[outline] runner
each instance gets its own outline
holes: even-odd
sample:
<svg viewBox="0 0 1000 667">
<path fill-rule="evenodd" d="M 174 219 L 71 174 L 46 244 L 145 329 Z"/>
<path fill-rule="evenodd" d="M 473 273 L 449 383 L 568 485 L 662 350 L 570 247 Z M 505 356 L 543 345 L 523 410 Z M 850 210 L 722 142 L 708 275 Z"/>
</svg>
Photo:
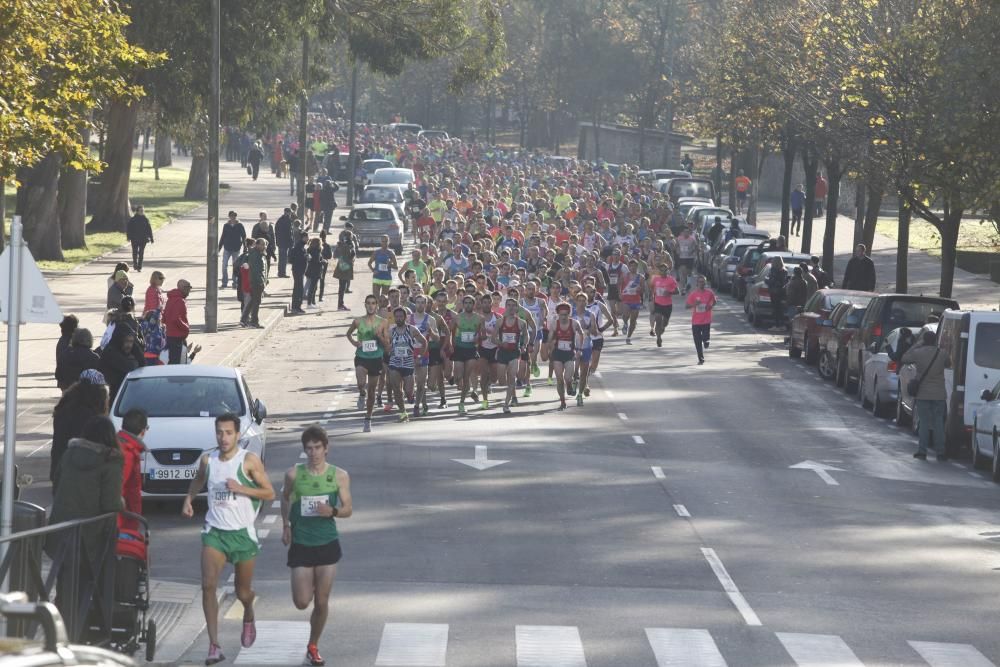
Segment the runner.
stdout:
<svg viewBox="0 0 1000 667">
<path fill-rule="evenodd" d="M 544 361 L 548 362 L 548 369 L 547 384 L 552 385 L 554 381 L 554 366 L 549 353 L 548 339 L 554 327 L 557 316 L 556 307 L 563 301 L 562 294 L 562 284 L 558 281 L 553 281 L 549 286 L 549 295 L 546 300 L 546 309 L 547 315 L 545 319 L 542 323 L 543 329 L 543 343 L 541 347 L 541 356 Z M 615 318 L 615 330 L 617 336 L 617 321 Z"/>
<path fill-rule="evenodd" d="M 564 302 L 557 305 L 557 320 L 554 328 L 550 333 L 549 352 L 553 362 L 557 380 L 557 390 L 560 402 L 560 410 L 564 410 L 566 406 L 566 389 L 573 381 L 575 360 L 579 358 L 583 335 L 578 323 L 570 318 L 571 308 L 570 304 Z"/>
<path fill-rule="evenodd" d="M 365 299 L 366 315 L 353 321 L 346 333 L 347 340 L 357 349 L 354 362 L 359 393 L 358 409 L 365 408 L 364 432 L 370 432 L 379 378 L 383 372 L 383 349 L 382 342 L 378 333 L 382 326 L 384 319 L 376 315 L 378 301 L 374 295 L 368 295 Z M 356 331 L 358 336 L 354 337 Z"/>
<path fill-rule="evenodd" d="M 638 262 L 633 259 L 628 262 L 628 270 L 621 291 L 621 304 L 624 311 L 626 344 L 631 345 L 631 339 L 637 324 L 638 313 L 642 306 L 642 299 L 645 287 L 643 275 L 638 271 Z"/>
<path fill-rule="evenodd" d="M 503 369 L 507 386 L 504 402 L 503 412 L 509 415 L 511 402 L 516 400 L 516 377 L 521 355 L 525 352 L 529 334 L 527 324 L 519 315 L 518 301 L 516 297 L 507 298 L 502 321 L 492 334 L 494 343 L 497 345 L 496 360 L 498 367 Z"/>
<path fill-rule="evenodd" d="M 306 650 L 305 663 L 320 667 L 326 663 L 319 653 L 317 645 L 328 617 L 329 599 L 336 575 L 337 565 L 342 555 L 336 520 L 350 517 L 353 511 L 349 475 L 346 471 L 327 462 L 329 443 L 327 432 L 317 424 L 303 430 L 301 441 L 307 461 L 286 470 L 281 497 L 281 514 L 283 525 L 282 543 L 289 547 L 287 565 L 291 570 L 291 589 L 293 602 L 297 609 L 304 610 L 312 603 L 313 609 L 310 618 L 310 635 Z"/>
<path fill-rule="evenodd" d="M 373 293 L 377 299 L 381 294 L 387 294 L 391 286 L 394 273 L 397 269 L 397 262 L 395 252 L 389 248 L 389 235 L 382 235 L 380 242 L 380 248 L 376 249 L 368 260 L 368 267 L 372 271 Z"/>
<path fill-rule="evenodd" d="M 422 406 L 424 416 L 427 416 L 428 408 L 426 399 L 427 381 L 432 357 L 436 349 L 437 366 L 440 367 L 440 343 L 438 339 L 438 317 L 427 311 L 427 296 L 420 295 L 415 298 L 415 310 L 409 317 L 409 324 L 415 327 L 428 341 L 428 345 L 418 354 L 419 362 L 416 366 L 415 374 L 416 382 L 416 391 L 414 403 L 414 416 L 420 416 L 420 410 Z"/>
<path fill-rule="evenodd" d="M 692 332 L 700 366 L 704 364 L 704 350 L 709 347 L 710 331 L 713 310 L 716 303 L 716 297 L 713 291 L 706 288 L 706 282 L 704 276 L 698 275 L 696 282 L 697 288 L 689 294 L 686 301 L 686 309 L 694 308 L 692 315 Z"/>
<path fill-rule="evenodd" d="M 627 330 L 627 314 L 621 306 L 621 287 L 627 277 L 628 270 L 627 266 L 622 260 L 620 248 L 614 247 L 606 267 L 606 271 L 608 275 L 606 298 L 612 315 L 616 318 L 622 317 L 622 328 Z"/>
<path fill-rule="evenodd" d="M 665 262 L 658 265 L 658 274 L 652 279 L 653 305 L 653 327 L 650 334 L 656 336 L 657 347 L 662 347 L 662 335 L 669 322 L 672 312 L 672 296 L 678 293 L 679 289 L 676 281 L 670 273 L 670 266 Z"/>
<path fill-rule="evenodd" d="M 498 381 L 497 374 L 497 345 L 495 337 L 499 321 L 497 315 L 493 310 L 492 294 L 485 294 L 480 297 L 480 310 L 483 321 L 483 336 L 478 348 L 479 356 L 478 371 L 480 379 L 481 394 L 482 401 L 481 406 L 484 411 L 489 408 L 489 393 L 491 384 Z"/>
<path fill-rule="evenodd" d="M 527 351 L 530 359 L 530 376 L 537 377 L 541 374 L 537 362 L 539 353 L 545 337 L 544 328 L 539 329 L 539 324 L 546 322 L 548 312 L 545 300 L 536 296 L 537 284 L 533 281 L 528 281 L 524 287 L 524 296 L 519 305 L 530 314 L 535 336 L 529 343 Z M 521 379 L 525 386 L 525 397 L 531 397 L 531 378 L 528 373 L 529 369 L 526 364 Z"/>
<path fill-rule="evenodd" d="M 437 331 L 442 334 L 437 341 L 432 340 L 429 346 L 429 389 L 439 391 L 440 400 L 439 409 L 447 408 L 447 402 L 445 394 L 445 377 L 451 377 L 452 360 L 450 356 L 452 352 L 451 337 L 442 332 L 450 332 L 455 313 L 448 306 L 448 296 L 445 290 L 440 290 L 434 294 L 434 304 L 436 309 L 433 313 L 437 321 Z"/>
<path fill-rule="evenodd" d="M 597 334 L 591 337 L 593 351 L 589 370 L 591 375 L 596 374 L 598 370 L 604 344 L 603 332 L 608 328 L 614 325 L 614 336 L 618 336 L 617 320 L 611 316 L 610 312 L 605 303 L 600 299 L 593 284 L 589 283 L 584 288 L 584 293 L 588 296 L 589 308 L 593 314 L 597 325 Z M 589 397 L 589 386 L 584 394 Z"/>
<path fill-rule="evenodd" d="M 676 239 L 677 259 L 677 268 L 678 280 L 682 293 L 686 295 L 689 290 L 689 279 L 693 270 L 697 243 L 696 239 L 692 236 L 690 228 L 685 227 Z"/>
<path fill-rule="evenodd" d="M 451 324 L 451 331 L 453 342 L 453 352 L 454 376 L 459 386 L 460 392 L 459 414 L 465 414 L 465 399 L 470 390 L 472 377 L 476 367 L 475 361 L 478 357 L 477 344 L 481 338 L 482 322 L 480 315 L 474 312 L 476 298 L 471 295 L 465 295 L 462 300 L 463 310 L 458 314 Z"/>
<path fill-rule="evenodd" d="M 406 322 L 408 310 L 398 305 L 393 311 L 394 324 L 388 331 L 384 340 L 384 346 L 391 352 L 388 367 L 392 393 L 400 412 L 398 421 L 406 422 L 409 418 L 404 399 L 413 396 L 416 359 L 416 350 L 427 348 L 428 342 L 418 329 Z"/>
<path fill-rule="evenodd" d="M 255 593 L 252 588 L 255 560 L 260 548 L 255 529 L 255 522 L 260 503 L 274 500 L 275 494 L 260 457 L 239 446 L 240 418 L 233 413 L 224 413 L 215 418 L 216 449 L 201 456 L 198 471 L 184 499 L 181 512 L 184 517 L 194 517 L 193 500 L 207 486 L 207 511 L 201 537 L 202 603 L 209 643 L 206 665 L 213 665 L 225 660 L 218 638 L 218 607 L 217 588 L 220 575 L 226 563 L 233 563 L 235 571 L 235 592 L 243 607 L 243 626 L 240 645 L 247 649 L 254 644 L 256 637 L 254 606 Z"/>
<path fill-rule="evenodd" d="M 582 406 L 584 402 L 584 396 L 590 396 L 588 380 L 594 346 L 593 341 L 595 336 L 600 336 L 597 326 L 597 318 L 590 309 L 587 295 L 582 291 L 576 294 L 574 307 L 573 318 L 579 325 L 582 332 L 582 345 L 578 359 L 579 386 L 576 393 L 577 405 Z"/>
</svg>

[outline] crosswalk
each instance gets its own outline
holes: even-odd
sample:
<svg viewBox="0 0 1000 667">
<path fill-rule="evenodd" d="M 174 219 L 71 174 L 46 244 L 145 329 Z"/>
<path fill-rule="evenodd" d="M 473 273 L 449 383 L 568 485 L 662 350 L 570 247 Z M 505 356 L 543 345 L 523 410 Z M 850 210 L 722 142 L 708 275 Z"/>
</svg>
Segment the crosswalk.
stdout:
<svg viewBox="0 0 1000 667">
<path fill-rule="evenodd" d="M 385 623 L 373 663 L 377 667 L 448 667 L 449 625 L 438 623 Z M 644 629 L 647 646 L 635 647 L 649 657 L 644 661 L 662 667 L 724 667 L 745 663 L 741 655 L 730 655 L 727 659 L 709 630 L 693 628 L 665 628 L 652 627 Z M 588 667 L 584 637 L 577 626 L 516 625 L 513 629 L 515 667 Z M 297 664 L 301 661 L 308 633 L 308 624 L 303 621 L 258 621 L 258 640 L 253 647 L 241 650 L 234 664 L 248 665 Z M 777 632 L 773 634 L 787 654 L 785 660 L 801 667 L 865 667 L 863 663 L 844 639 L 836 635 Z M 970 644 L 930 642 L 912 640 L 900 649 L 912 651 L 912 665 L 920 664 L 920 660 L 931 667 L 997 667 L 984 655 Z"/>
</svg>

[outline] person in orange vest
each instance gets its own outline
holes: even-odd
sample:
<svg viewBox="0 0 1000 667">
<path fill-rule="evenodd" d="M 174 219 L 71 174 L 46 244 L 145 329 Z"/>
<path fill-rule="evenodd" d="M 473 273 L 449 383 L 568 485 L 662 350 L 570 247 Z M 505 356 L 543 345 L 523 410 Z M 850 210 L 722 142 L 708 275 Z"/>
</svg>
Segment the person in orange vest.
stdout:
<svg viewBox="0 0 1000 667">
<path fill-rule="evenodd" d="M 735 184 L 737 195 L 737 212 L 742 214 L 746 207 L 746 203 L 752 182 L 745 174 L 743 170 L 740 170 L 738 175 L 735 180 Z"/>
</svg>

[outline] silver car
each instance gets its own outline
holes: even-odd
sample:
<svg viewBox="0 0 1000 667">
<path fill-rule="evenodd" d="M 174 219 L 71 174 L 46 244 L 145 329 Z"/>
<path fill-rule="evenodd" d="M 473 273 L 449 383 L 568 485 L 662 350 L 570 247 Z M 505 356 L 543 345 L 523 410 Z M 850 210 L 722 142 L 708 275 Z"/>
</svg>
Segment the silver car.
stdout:
<svg viewBox="0 0 1000 667">
<path fill-rule="evenodd" d="M 381 185 L 371 184 L 365 188 L 360 197 L 360 203 L 378 203 L 391 204 L 396 210 L 397 216 L 404 222 L 404 231 L 407 231 L 409 218 L 406 213 L 405 208 L 406 203 L 403 193 L 406 187 L 396 184 Z"/>
<path fill-rule="evenodd" d="M 871 407 L 873 414 L 877 417 L 889 416 L 897 403 L 899 391 L 898 360 L 902 353 L 899 349 L 902 335 L 904 330 L 915 336 L 919 333 L 919 328 L 911 327 L 900 327 L 890 332 L 881 343 L 878 348 L 865 362 L 859 389 L 860 400 L 863 407 Z"/>
<path fill-rule="evenodd" d="M 983 390 L 979 397 L 984 402 L 975 415 L 972 439 L 973 455 L 973 462 L 976 467 L 980 467 L 979 461 L 991 463 L 991 473 L 993 481 L 1000 482 L 1000 382 L 991 389 Z"/>
<path fill-rule="evenodd" d="M 371 204 L 357 204 L 353 206 L 348 216 L 341 216 L 341 220 L 351 222 L 360 247 L 377 247 L 381 245 L 381 240 L 384 235 L 389 236 L 389 245 L 398 254 L 402 253 L 402 235 L 404 226 L 393 204 L 373 203 Z"/>
</svg>

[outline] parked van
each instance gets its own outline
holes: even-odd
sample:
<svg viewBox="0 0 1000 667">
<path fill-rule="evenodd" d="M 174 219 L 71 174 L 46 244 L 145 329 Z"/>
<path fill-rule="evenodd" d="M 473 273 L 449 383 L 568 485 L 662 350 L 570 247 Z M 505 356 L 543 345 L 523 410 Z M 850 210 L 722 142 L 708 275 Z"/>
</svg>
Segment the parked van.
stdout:
<svg viewBox="0 0 1000 667">
<path fill-rule="evenodd" d="M 948 357 L 945 372 L 947 403 L 946 435 L 954 448 L 963 447 L 969 443 L 977 412 L 985 403 L 982 396 L 984 390 L 992 390 L 1000 380 L 1000 312 L 947 310 L 943 313 L 938 329 L 938 346 Z"/>
</svg>

